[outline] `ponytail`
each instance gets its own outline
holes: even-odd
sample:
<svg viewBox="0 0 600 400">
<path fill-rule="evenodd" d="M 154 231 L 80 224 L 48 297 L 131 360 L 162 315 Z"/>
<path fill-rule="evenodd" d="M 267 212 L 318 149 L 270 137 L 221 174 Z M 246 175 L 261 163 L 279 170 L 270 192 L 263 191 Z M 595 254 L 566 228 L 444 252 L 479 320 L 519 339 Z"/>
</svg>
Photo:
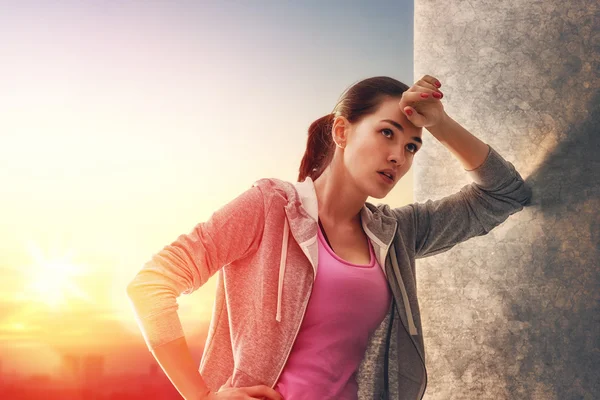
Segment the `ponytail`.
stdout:
<svg viewBox="0 0 600 400">
<path fill-rule="evenodd" d="M 333 113 L 332 113 L 319 118 L 311 124 L 308 130 L 308 136 L 306 149 L 299 171 L 298 182 L 303 182 L 309 175 L 313 181 L 318 178 L 325 168 L 330 162 L 333 155 L 334 144 L 331 130 L 334 119 Z"/>
<path fill-rule="evenodd" d="M 364 117 L 377 111 L 384 99 L 391 98 L 400 99 L 403 93 L 408 90 L 409 86 L 393 78 L 385 76 L 377 76 L 375 77 L 367 78 L 355 83 L 343 92 L 334 108 L 332 113 L 319 118 L 311 124 L 308 130 L 308 137 L 306 150 L 299 169 L 298 183 L 304 181 L 307 177 L 311 177 L 313 181 L 319 177 L 332 160 L 335 148 L 332 136 L 332 130 L 333 122 L 336 116 L 343 117 L 351 124 L 357 123 Z"/>
</svg>

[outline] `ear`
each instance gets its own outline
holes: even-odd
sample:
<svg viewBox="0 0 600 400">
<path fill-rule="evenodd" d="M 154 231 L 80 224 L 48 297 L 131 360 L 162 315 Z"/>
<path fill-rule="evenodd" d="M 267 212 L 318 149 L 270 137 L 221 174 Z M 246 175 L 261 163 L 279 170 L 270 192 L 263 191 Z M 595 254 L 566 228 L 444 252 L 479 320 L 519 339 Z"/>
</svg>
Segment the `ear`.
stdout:
<svg viewBox="0 0 600 400">
<path fill-rule="evenodd" d="M 348 138 L 350 124 L 348 120 L 343 116 L 335 117 L 332 127 L 332 135 L 334 142 L 337 146 L 341 148 L 345 148 Z"/>
</svg>

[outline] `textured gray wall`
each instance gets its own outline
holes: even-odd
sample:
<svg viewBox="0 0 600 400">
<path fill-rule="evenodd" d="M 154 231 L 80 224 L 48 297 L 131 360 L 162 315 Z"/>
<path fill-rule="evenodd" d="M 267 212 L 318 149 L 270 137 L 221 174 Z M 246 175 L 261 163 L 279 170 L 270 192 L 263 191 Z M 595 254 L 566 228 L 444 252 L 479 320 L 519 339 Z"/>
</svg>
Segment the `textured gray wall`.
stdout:
<svg viewBox="0 0 600 400">
<path fill-rule="evenodd" d="M 599 230 L 600 188 L 600 17 L 598 1 L 513 1 L 415 0 L 415 80 L 427 73 L 441 79 L 445 109 L 455 119 L 513 163 L 533 190 L 532 203 L 486 235 L 471 239 L 446 252 L 417 262 L 419 293 L 424 328 L 429 381 L 425 399 L 600 399 Z M 415 161 L 415 202 L 451 194 L 470 181 L 462 166 L 443 145 L 424 129 L 425 146 Z"/>
</svg>

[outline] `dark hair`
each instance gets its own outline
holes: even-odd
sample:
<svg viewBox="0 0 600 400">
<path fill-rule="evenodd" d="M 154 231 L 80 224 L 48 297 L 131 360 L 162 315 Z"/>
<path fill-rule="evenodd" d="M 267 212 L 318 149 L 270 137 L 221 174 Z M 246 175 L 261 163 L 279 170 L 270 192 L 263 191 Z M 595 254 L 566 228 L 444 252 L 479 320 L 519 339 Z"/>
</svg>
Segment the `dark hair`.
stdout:
<svg viewBox="0 0 600 400">
<path fill-rule="evenodd" d="M 351 123 L 356 123 L 367 115 L 376 111 L 386 97 L 400 97 L 402 93 L 408 90 L 409 86 L 395 79 L 384 76 L 378 76 L 365 79 L 353 84 L 342 93 L 332 113 L 319 118 L 310 125 L 308 132 L 307 146 L 299 170 L 298 182 L 303 182 L 308 175 L 314 180 L 318 178 L 331 161 L 333 156 L 335 145 L 333 141 L 331 129 L 335 117 L 343 116 Z"/>
</svg>

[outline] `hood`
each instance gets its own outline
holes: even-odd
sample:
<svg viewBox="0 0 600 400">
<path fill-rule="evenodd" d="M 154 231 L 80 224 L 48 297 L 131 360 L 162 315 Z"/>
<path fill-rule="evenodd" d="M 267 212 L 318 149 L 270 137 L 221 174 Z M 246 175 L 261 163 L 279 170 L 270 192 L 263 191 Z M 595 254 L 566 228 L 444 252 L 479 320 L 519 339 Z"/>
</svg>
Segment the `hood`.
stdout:
<svg viewBox="0 0 600 400">
<path fill-rule="evenodd" d="M 287 199 L 287 203 L 285 207 L 286 217 L 284 220 L 284 226 L 282 234 L 282 246 L 279 270 L 278 289 L 276 320 L 281 323 L 281 306 L 283 286 L 286 266 L 288 243 L 290 232 L 290 225 L 288 220 L 297 221 L 303 221 L 312 220 L 310 225 L 316 225 L 318 218 L 318 206 L 316 193 L 312 179 L 308 177 L 302 182 L 293 183 L 274 178 L 264 178 L 255 182 L 253 186 L 261 185 L 264 188 L 276 191 L 280 193 Z M 311 262 L 316 278 L 317 260 L 318 260 L 317 253 L 309 251 L 308 244 L 312 238 L 316 238 L 317 232 L 305 229 L 296 231 L 305 233 L 297 233 L 296 239 Z"/>
<path fill-rule="evenodd" d="M 265 178 L 258 181 L 253 185 L 265 186 L 281 193 L 288 200 L 285 208 L 286 216 L 282 233 L 282 245 L 279 272 L 276 320 L 281 323 L 281 306 L 283 286 L 286 266 L 287 250 L 290 233 L 292 234 L 312 264 L 315 278 L 317 273 L 318 261 L 318 245 L 317 240 L 318 218 L 318 202 L 313 180 L 308 176 L 303 182 L 290 183 L 276 178 Z M 385 266 L 385 260 L 389 249 L 392 248 L 392 267 L 397 277 L 401 280 L 398 269 L 395 250 L 393 244 L 397 226 L 397 220 L 382 211 L 389 205 L 383 204 L 378 206 L 365 202 L 361 211 L 362 226 L 366 234 L 370 239 L 374 247 L 377 260 L 387 278 L 387 272 Z M 416 328 L 404 286 L 400 280 L 399 285 L 404 298 L 405 309 L 411 334 L 416 334 Z"/>
</svg>

